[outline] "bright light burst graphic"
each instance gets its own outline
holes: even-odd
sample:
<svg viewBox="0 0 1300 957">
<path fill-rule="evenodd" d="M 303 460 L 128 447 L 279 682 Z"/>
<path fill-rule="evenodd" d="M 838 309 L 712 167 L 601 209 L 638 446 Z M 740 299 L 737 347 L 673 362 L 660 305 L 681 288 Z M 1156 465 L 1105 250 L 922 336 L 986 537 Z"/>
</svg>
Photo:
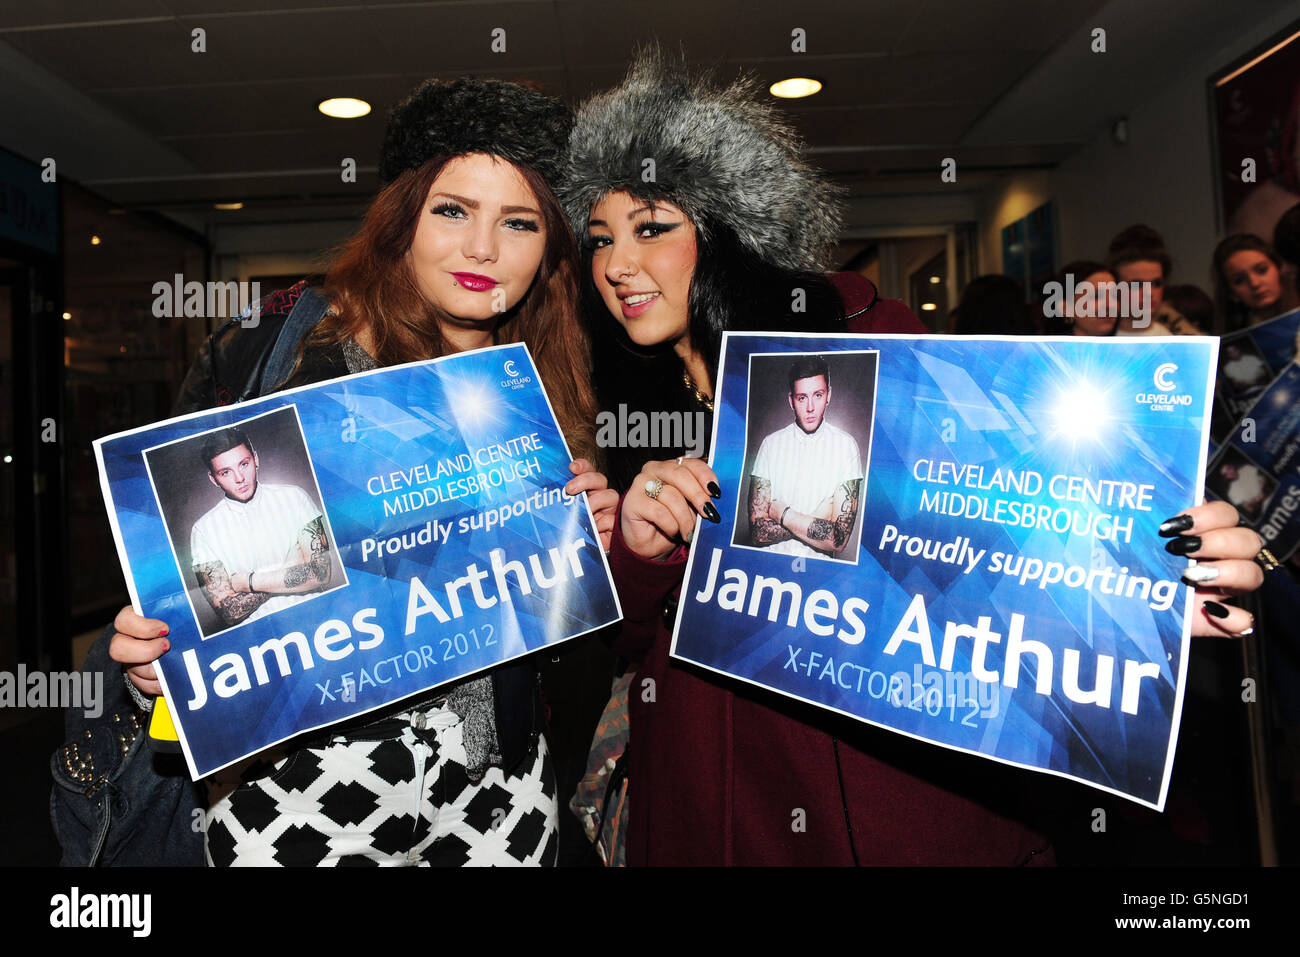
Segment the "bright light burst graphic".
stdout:
<svg viewBox="0 0 1300 957">
<path fill-rule="evenodd" d="M 1107 394 L 1086 381 L 1077 381 L 1061 391 L 1052 410 L 1052 417 L 1055 427 L 1055 434 L 1067 438 L 1076 443 L 1100 441 L 1112 417 Z"/>
</svg>

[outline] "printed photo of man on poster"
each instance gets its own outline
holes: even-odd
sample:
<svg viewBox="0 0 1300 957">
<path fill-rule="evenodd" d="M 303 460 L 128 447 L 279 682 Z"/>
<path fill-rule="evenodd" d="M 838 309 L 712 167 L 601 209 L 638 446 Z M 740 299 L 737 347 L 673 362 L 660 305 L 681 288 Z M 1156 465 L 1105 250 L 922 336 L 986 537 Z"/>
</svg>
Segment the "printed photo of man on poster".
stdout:
<svg viewBox="0 0 1300 957">
<path fill-rule="evenodd" d="M 232 627 L 266 617 L 344 582 L 324 516 L 297 419 L 291 408 L 151 450 L 147 456 L 179 566 L 186 572 L 191 603 L 205 638 Z"/>
<path fill-rule="evenodd" d="M 748 524 L 738 518 L 735 545 L 762 549 L 777 554 L 856 563 L 856 534 L 866 470 L 862 448 L 870 445 L 871 407 L 875 389 L 875 353 L 842 353 L 829 358 L 816 354 L 752 357 L 751 368 L 747 458 L 752 460 L 747 483 Z M 839 383 L 839 401 L 830 417 L 843 423 L 843 427 L 827 419 L 836 393 L 832 380 Z M 771 428 L 775 421 L 785 420 L 780 428 Z"/>
</svg>

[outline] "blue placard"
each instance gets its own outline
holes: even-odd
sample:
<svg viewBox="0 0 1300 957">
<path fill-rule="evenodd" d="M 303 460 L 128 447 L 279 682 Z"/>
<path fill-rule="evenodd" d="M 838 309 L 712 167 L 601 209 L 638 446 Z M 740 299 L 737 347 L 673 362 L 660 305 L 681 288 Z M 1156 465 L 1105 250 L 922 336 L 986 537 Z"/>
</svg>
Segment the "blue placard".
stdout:
<svg viewBox="0 0 1300 957">
<path fill-rule="evenodd" d="M 1208 494 L 1228 501 L 1238 509 L 1243 523 L 1259 533 L 1265 545 L 1278 560 L 1287 561 L 1300 549 L 1300 365 L 1289 361 L 1277 377 L 1260 393 L 1222 445 L 1214 449 L 1207 475 Z"/>
<path fill-rule="evenodd" d="M 1289 368 L 1297 353 L 1296 342 L 1300 334 L 1300 308 L 1250 327 L 1223 335 L 1221 340 L 1216 391 L 1220 413 L 1212 427 L 1212 435 L 1217 443 L 1222 443 L 1235 425 L 1257 401 L 1273 380 Z"/>
<path fill-rule="evenodd" d="M 699 522 L 680 602 L 672 654 L 677 658 L 930 742 L 1074 779 L 1161 809 L 1169 780 L 1184 686 L 1191 593 L 1178 579 L 1188 560 L 1170 556 L 1156 531 L 1161 521 L 1201 501 L 1218 340 L 1196 337 L 1149 339 L 794 336 L 727 335 L 723 347 L 712 462 L 722 487 L 721 524 Z M 816 367 L 801 362 L 817 354 L 825 360 L 830 389 L 819 420 Z"/>
<path fill-rule="evenodd" d="M 296 734 L 338 722 L 614 622 L 622 615 L 586 499 L 564 494 L 570 456 L 526 347 L 510 345 L 350 376 L 108 437 L 95 442 L 110 519 L 135 608 L 169 623 L 171 650 L 159 660 L 159 672 L 192 775 L 203 776 Z"/>
</svg>

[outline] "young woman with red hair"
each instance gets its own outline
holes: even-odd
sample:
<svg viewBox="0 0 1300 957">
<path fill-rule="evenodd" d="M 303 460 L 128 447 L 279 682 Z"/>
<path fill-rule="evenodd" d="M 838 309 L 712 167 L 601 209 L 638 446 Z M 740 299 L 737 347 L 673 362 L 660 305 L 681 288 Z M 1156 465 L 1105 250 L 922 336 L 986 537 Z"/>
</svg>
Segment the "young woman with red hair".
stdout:
<svg viewBox="0 0 1300 957">
<path fill-rule="evenodd" d="M 284 388 L 381 367 L 509 342 L 527 343 L 574 455 L 568 493 L 588 492 L 601 536 L 608 542 L 616 499 L 595 467 L 594 409 L 587 338 L 576 312 L 576 245 L 550 184 L 557 176 L 571 122 L 571 112 L 558 100 L 514 84 L 466 79 L 424 84 L 390 114 L 380 165 L 381 189 L 357 234 L 342 247 L 325 279 L 321 319 L 301 341 Z M 556 859 L 558 822 L 554 777 L 542 734 L 536 670 L 525 659 L 419 699 L 290 742 L 207 780 L 206 858 L 209 864 L 551 864 Z M 206 343 L 184 386 L 178 412 L 253 397 L 279 331 L 305 292 L 301 284 L 264 302 L 256 329 L 229 323 Z M 160 693 L 152 662 L 168 649 L 166 624 L 125 609 L 118 615 L 110 652 L 139 692 Z M 241 575 L 211 585 L 238 592 Z"/>
</svg>

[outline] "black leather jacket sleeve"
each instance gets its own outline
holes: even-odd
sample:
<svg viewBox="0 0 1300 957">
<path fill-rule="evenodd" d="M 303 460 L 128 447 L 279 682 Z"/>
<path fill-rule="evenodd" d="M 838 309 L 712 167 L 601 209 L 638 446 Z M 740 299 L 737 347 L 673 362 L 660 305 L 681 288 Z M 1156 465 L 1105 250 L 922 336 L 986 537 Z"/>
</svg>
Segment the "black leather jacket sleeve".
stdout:
<svg viewBox="0 0 1300 957">
<path fill-rule="evenodd" d="M 258 397 L 263 373 L 272 348 L 287 316 L 262 316 L 256 326 L 244 326 L 238 318 L 227 321 L 203 342 L 193 363 L 182 383 L 173 410 L 174 416 L 218 407 Z"/>
</svg>

